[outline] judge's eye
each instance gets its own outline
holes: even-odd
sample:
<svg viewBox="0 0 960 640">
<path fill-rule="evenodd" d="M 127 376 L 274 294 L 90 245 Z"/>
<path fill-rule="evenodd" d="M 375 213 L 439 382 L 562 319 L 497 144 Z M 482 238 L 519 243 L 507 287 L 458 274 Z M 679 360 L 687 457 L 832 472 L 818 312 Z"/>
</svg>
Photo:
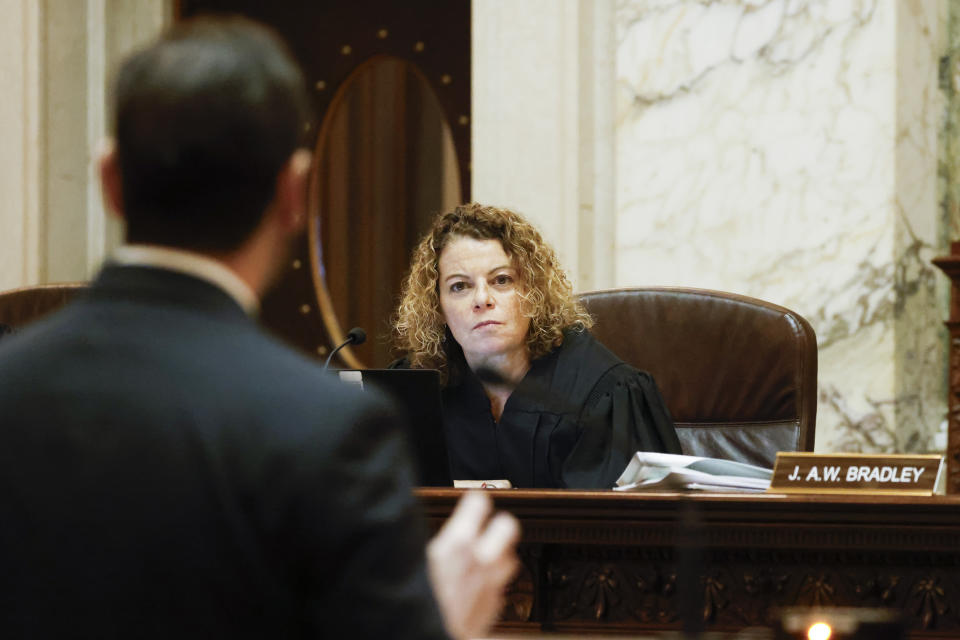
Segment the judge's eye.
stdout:
<svg viewBox="0 0 960 640">
<path fill-rule="evenodd" d="M 451 284 L 449 288 L 450 292 L 456 293 L 460 292 L 466 289 L 466 282 L 458 281 Z"/>
<path fill-rule="evenodd" d="M 507 285 L 513 282 L 512 277 L 506 274 L 500 274 L 494 277 L 493 282 L 496 285 L 501 285 L 499 286 Z"/>
</svg>

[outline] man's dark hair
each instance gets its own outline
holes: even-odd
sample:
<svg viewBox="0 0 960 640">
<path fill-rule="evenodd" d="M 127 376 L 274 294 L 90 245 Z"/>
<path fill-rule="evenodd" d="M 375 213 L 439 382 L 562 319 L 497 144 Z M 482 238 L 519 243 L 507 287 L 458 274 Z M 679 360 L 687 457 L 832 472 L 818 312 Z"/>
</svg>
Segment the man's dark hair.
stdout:
<svg viewBox="0 0 960 640">
<path fill-rule="evenodd" d="M 277 175 L 300 143 L 307 120 L 308 104 L 302 73 L 282 41 L 267 28 L 240 17 L 204 17 L 179 23 L 154 44 L 130 57 L 120 68 L 113 87 L 114 133 L 123 194 L 128 242 L 156 244 L 201 251 L 228 251 L 238 248 L 257 227 L 275 192 Z"/>
</svg>

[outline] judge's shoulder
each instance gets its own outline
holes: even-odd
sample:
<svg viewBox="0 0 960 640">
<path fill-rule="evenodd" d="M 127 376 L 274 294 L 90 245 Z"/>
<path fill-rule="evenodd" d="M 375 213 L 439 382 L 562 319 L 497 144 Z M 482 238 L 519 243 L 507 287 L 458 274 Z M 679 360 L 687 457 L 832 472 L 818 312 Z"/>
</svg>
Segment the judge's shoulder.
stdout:
<svg viewBox="0 0 960 640">
<path fill-rule="evenodd" d="M 596 381 L 596 390 L 601 391 L 628 381 L 648 386 L 655 386 L 655 381 L 649 373 L 639 369 L 624 361 L 599 341 L 587 328 L 572 328 L 564 331 L 564 343 L 558 348 L 559 356 L 557 367 L 559 371 L 578 371 L 578 377 Z"/>
<path fill-rule="evenodd" d="M 577 327 L 572 327 L 565 330 L 563 334 L 563 342 L 555 351 L 558 355 L 558 367 L 586 368 L 594 371 L 598 376 L 615 369 L 625 367 L 629 370 L 637 371 L 621 359 L 598 340 L 587 328 Z"/>
</svg>

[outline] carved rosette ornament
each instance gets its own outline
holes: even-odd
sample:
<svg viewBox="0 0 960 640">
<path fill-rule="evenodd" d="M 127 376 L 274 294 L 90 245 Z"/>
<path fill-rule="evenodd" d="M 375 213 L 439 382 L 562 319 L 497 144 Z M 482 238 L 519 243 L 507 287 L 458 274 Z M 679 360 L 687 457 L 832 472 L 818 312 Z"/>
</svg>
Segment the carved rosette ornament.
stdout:
<svg viewBox="0 0 960 640">
<path fill-rule="evenodd" d="M 585 581 L 584 585 L 588 600 L 593 611 L 595 619 L 602 620 L 611 607 L 620 604 L 621 599 L 618 593 L 619 586 L 622 580 L 618 570 L 613 565 L 603 565 L 589 572 Z"/>
<path fill-rule="evenodd" d="M 854 585 L 854 593 L 859 599 L 858 606 L 875 606 L 890 607 L 895 602 L 897 595 L 897 587 L 900 582 L 900 576 L 872 576 Z"/>
<path fill-rule="evenodd" d="M 526 545 L 521 547 L 518 554 L 520 558 L 521 564 L 517 575 L 506 591 L 504 608 L 501 614 L 501 621 L 513 621 L 526 622 L 531 620 L 535 598 L 536 588 L 536 578 L 539 574 L 537 566 L 541 556 L 541 545 Z"/>
<path fill-rule="evenodd" d="M 770 624 L 774 622 L 773 611 L 779 603 L 784 602 L 785 587 L 789 584 L 791 575 L 782 571 L 766 568 L 752 569 L 746 567 L 743 571 L 743 596 L 734 601 L 737 615 L 744 624 Z"/>
<path fill-rule="evenodd" d="M 951 247 L 951 255 L 933 259 L 933 264 L 942 270 L 951 280 L 950 316 L 946 324 L 950 334 L 948 410 L 947 473 L 946 491 L 950 494 L 960 493 L 960 242 L 952 242 Z"/>
<path fill-rule="evenodd" d="M 946 593 L 938 577 L 930 576 L 918 580 L 910 590 L 910 604 L 913 613 L 919 617 L 923 629 L 931 629 L 937 621 L 938 616 L 943 617 L 950 609 L 946 597 Z"/>
<path fill-rule="evenodd" d="M 703 618 L 704 622 L 714 622 L 718 613 L 727 607 L 729 600 L 726 586 L 723 581 L 719 573 L 717 572 L 705 577 L 703 582 L 704 596 L 704 601 Z"/>
<path fill-rule="evenodd" d="M 800 589 L 800 595 L 799 602 L 804 605 L 814 607 L 830 607 L 837 606 L 836 597 L 836 590 L 828 576 L 824 572 L 819 574 L 806 576 Z"/>
</svg>

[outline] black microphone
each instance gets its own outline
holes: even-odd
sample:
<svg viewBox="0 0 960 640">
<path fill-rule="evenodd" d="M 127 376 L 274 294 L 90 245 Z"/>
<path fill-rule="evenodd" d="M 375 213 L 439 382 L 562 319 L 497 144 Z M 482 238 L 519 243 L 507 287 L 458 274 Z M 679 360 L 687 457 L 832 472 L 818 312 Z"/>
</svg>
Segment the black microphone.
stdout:
<svg viewBox="0 0 960 640">
<path fill-rule="evenodd" d="M 325 371 L 328 367 L 333 357 L 336 353 L 349 344 L 353 344 L 358 345 L 363 344 L 366 340 L 366 333 L 361 327 L 355 327 L 350 329 L 345 340 L 333 350 L 331 352 L 328 356 L 323 367 Z"/>
</svg>

